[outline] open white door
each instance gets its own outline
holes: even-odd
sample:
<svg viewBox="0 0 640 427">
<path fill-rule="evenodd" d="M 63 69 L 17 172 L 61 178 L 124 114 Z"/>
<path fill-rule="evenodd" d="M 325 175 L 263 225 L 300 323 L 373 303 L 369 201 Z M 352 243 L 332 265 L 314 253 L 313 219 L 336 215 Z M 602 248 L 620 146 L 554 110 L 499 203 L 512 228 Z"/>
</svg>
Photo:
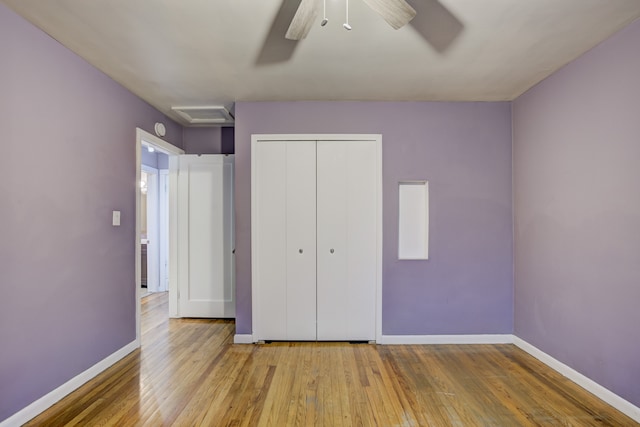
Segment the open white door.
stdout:
<svg viewBox="0 0 640 427">
<path fill-rule="evenodd" d="M 235 318 L 235 285 L 233 279 L 233 156 L 217 155 L 181 155 L 178 160 L 178 195 L 177 199 L 178 235 L 178 317 L 225 318 Z"/>
<path fill-rule="evenodd" d="M 171 210 L 171 215 L 165 218 L 169 224 L 167 237 L 159 239 L 165 241 L 167 246 L 171 251 L 167 261 L 169 265 L 168 271 L 169 305 L 169 315 L 175 318 L 177 314 L 177 253 L 176 249 L 177 223 L 176 203 L 177 173 L 177 156 L 184 154 L 183 150 L 139 128 L 136 128 L 136 182 L 140 184 L 142 171 L 142 150 L 147 150 L 147 146 L 151 146 L 160 152 L 169 156 L 169 163 L 170 169 L 167 173 L 168 177 L 166 184 L 169 185 L 169 206 Z M 140 344 L 141 330 L 141 304 L 140 300 L 142 260 L 141 253 L 142 243 L 141 222 L 141 191 L 137 191 L 135 201 L 136 210 L 135 221 L 135 281 L 136 313 L 136 342 Z"/>
<path fill-rule="evenodd" d="M 160 265 L 159 272 L 159 279 L 158 292 L 167 291 L 169 288 L 169 213 L 169 169 L 161 169 L 159 172 L 159 190 L 158 198 L 159 204 L 158 215 L 159 231 L 158 229 L 159 239 L 159 261 Z"/>
</svg>

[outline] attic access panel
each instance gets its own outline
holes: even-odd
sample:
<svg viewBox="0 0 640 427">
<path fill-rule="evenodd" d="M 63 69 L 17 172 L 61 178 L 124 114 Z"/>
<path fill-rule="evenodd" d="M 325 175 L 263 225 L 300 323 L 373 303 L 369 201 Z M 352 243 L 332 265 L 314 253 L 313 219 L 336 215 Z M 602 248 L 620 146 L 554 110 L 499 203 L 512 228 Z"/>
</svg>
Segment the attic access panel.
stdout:
<svg viewBox="0 0 640 427">
<path fill-rule="evenodd" d="M 183 107 L 172 107 L 172 110 L 178 114 L 190 124 L 230 124 L 234 123 L 234 118 L 228 110 L 223 106 L 202 106 L 192 107 L 187 106 Z"/>
</svg>

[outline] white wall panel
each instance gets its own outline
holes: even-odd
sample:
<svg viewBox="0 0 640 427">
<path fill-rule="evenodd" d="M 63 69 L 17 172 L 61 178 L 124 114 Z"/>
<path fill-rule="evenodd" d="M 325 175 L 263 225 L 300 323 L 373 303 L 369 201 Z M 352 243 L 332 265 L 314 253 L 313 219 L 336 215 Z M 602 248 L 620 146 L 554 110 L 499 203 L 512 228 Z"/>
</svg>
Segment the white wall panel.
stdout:
<svg viewBox="0 0 640 427">
<path fill-rule="evenodd" d="M 411 181 L 409 182 L 400 182 L 399 187 L 399 230 L 398 253 L 399 259 L 416 260 L 428 260 L 429 221 L 429 191 L 428 182 L 424 181 Z"/>
</svg>

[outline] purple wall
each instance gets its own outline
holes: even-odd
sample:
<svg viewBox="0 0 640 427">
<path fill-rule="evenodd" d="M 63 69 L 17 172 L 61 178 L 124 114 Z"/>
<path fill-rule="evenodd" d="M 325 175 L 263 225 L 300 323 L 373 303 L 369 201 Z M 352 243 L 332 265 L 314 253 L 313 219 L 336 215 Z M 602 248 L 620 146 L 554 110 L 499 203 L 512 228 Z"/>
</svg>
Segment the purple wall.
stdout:
<svg viewBox="0 0 640 427">
<path fill-rule="evenodd" d="M 141 164 L 150 167 L 157 169 L 168 169 L 169 157 L 167 154 L 158 151 L 150 152 L 143 146 L 141 152 Z"/>
<path fill-rule="evenodd" d="M 141 164 L 150 167 L 157 169 L 158 169 L 158 154 L 162 154 L 161 153 L 155 152 L 150 152 L 143 146 L 141 150 Z"/>
<path fill-rule="evenodd" d="M 235 154 L 235 131 L 234 127 L 221 127 L 221 154 Z"/>
<path fill-rule="evenodd" d="M 235 146 L 236 176 L 237 318 L 237 334 L 251 333 L 250 184 L 250 138 L 253 133 L 369 133 L 382 134 L 383 154 L 383 329 L 384 334 L 456 334 L 511 333 L 513 317 L 512 278 L 511 126 L 510 103 L 471 103 L 307 102 L 258 103 L 238 102 L 236 106 Z M 430 181 L 430 261 L 397 261 L 397 185 L 399 180 L 426 179 Z"/>
<path fill-rule="evenodd" d="M 168 139 L 179 145 L 182 139 L 182 128 L 0 4 L 0 169 L 4 173 L 0 185 L 0 362 L 0 420 L 7 418 L 135 339 L 134 229 L 135 201 L 135 127 L 151 130 L 156 121 L 167 123 Z M 122 227 L 111 227 L 111 210 L 122 211 Z"/>
<path fill-rule="evenodd" d="M 222 154 L 221 127 L 185 127 L 183 133 L 183 139 L 185 152 L 188 154 Z"/>
<path fill-rule="evenodd" d="M 514 102 L 515 312 L 515 334 L 636 405 L 640 407 L 640 341 L 637 336 L 640 322 L 640 173 L 640 20 L 636 22 L 536 86 Z"/>
<path fill-rule="evenodd" d="M 166 153 L 156 152 L 157 156 L 157 168 L 161 170 L 165 170 L 169 169 L 169 157 Z"/>
</svg>

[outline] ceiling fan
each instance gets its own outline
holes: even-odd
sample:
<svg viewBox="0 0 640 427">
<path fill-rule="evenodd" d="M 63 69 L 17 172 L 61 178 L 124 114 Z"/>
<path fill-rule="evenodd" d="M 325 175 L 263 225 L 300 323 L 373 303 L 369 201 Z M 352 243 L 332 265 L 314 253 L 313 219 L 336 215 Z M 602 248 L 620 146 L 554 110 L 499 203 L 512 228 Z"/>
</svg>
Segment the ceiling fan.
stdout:
<svg viewBox="0 0 640 427">
<path fill-rule="evenodd" d="M 366 4 L 381 16 L 390 25 L 395 29 L 399 29 L 405 25 L 415 17 L 416 13 L 415 9 L 404 0 L 362 0 Z M 291 40 L 300 40 L 305 38 L 309 32 L 315 20 L 317 13 L 319 0 L 301 0 L 297 10 L 286 33 L 285 38 Z M 322 21 L 322 25 L 326 24 L 326 15 Z M 350 29 L 347 22 L 345 28 Z"/>
</svg>

